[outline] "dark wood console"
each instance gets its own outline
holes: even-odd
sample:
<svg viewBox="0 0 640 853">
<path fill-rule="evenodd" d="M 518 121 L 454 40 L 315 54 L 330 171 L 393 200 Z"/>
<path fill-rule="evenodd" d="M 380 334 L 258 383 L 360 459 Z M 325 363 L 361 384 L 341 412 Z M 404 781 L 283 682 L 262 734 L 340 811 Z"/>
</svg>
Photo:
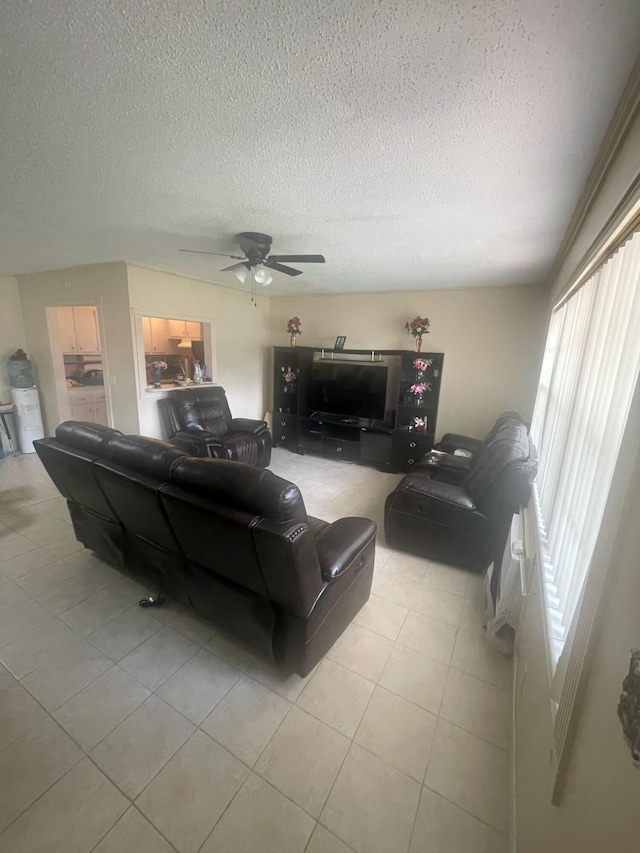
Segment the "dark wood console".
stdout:
<svg viewBox="0 0 640 853">
<path fill-rule="evenodd" d="M 387 471 L 405 471 L 433 447 L 434 442 L 444 353 L 421 353 L 403 350 L 338 350 L 307 347 L 274 347 L 273 443 L 298 453 L 316 453 L 325 457 L 371 465 Z M 395 407 L 388 410 L 383 422 L 310 411 L 309 397 L 313 362 L 318 359 L 387 363 L 393 369 L 390 373 L 388 399 Z M 410 392 L 410 388 L 419 378 L 428 388 L 420 398 Z M 432 362 L 420 378 L 414 362 L 417 358 Z M 416 418 L 424 420 L 425 429 L 416 428 Z"/>
</svg>

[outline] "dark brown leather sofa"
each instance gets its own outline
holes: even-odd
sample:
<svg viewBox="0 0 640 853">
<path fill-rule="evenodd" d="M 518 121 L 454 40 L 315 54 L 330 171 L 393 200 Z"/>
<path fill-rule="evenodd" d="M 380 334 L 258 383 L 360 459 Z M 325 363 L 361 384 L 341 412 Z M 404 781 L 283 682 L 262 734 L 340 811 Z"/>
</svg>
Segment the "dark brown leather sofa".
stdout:
<svg viewBox="0 0 640 853">
<path fill-rule="evenodd" d="M 398 485 L 387 498 L 385 508 L 385 531 L 387 543 L 393 547 L 436 560 L 476 570 L 484 569 L 501 554 L 513 514 L 528 502 L 532 485 L 537 472 L 537 453 L 523 422 L 508 418 L 479 446 L 472 460 L 449 455 L 427 454 Z"/>
<path fill-rule="evenodd" d="M 77 539 L 105 559 L 144 578 L 203 617 L 228 630 L 285 669 L 305 676 L 329 649 L 369 597 L 373 571 L 376 524 L 365 518 L 342 518 L 330 524 L 307 515 L 298 487 L 270 472 L 228 460 L 194 458 L 167 443 L 139 436 L 128 436 L 100 425 L 69 421 L 58 426 L 55 437 L 35 441 L 37 453 L 59 491 L 66 498 Z"/>
<path fill-rule="evenodd" d="M 264 468 L 270 464 L 272 444 L 272 438 L 266 422 L 261 420 L 232 417 L 224 388 L 220 386 L 199 386 L 173 392 L 166 398 L 158 401 L 170 442 L 191 455 L 233 460 Z"/>
</svg>

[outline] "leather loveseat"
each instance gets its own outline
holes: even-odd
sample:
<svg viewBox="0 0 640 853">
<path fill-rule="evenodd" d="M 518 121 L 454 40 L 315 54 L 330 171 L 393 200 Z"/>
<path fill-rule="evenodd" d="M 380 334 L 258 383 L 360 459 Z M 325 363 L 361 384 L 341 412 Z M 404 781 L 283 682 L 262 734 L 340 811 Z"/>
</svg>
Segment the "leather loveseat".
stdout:
<svg viewBox="0 0 640 853">
<path fill-rule="evenodd" d="M 509 423 L 522 424 L 524 422 L 520 414 L 514 411 L 508 411 L 500 414 L 489 432 L 483 440 L 460 434 L 448 433 L 443 436 L 439 443 L 435 444 L 433 449 L 442 453 L 453 454 L 457 451 L 463 451 L 465 457 L 471 459 L 479 453 L 495 436 L 502 427 Z"/>
<path fill-rule="evenodd" d="M 385 531 L 387 544 L 435 560 L 477 570 L 484 569 L 501 554 L 513 514 L 528 502 L 532 484 L 537 472 L 537 454 L 524 422 L 509 418 L 482 445 L 471 460 L 449 455 L 427 454 L 398 485 L 387 498 L 385 508 Z"/>
<path fill-rule="evenodd" d="M 307 515 L 298 487 L 270 472 L 229 460 L 194 458 L 167 443 L 139 436 L 126 436 L 113 429 L 94 424 L 69 421 L 58 426 L 55 437 L 34 442 L 41 461 L 67 502 L 77 539 L 106 560 L 143 577 L 180 602 L 270 657 L 279 666 L 305 676 L 330 648 L 368 598 L 372 581 L 376 526 L 365 518 L 342 518 L 330 524 Z"/>
<path fill-rule="evenodd" d="M 193 388 L 171 392 L 167 398 L 158 401 L 165 423 L 169 442 L 192 455 L 234 460 L 264 468 L 270 464 L 272 444 L 272 438 L 266 422 L 262 420 L 232 417 L 224 388 L 220 386 L 198 386 Z"/>
</svg>

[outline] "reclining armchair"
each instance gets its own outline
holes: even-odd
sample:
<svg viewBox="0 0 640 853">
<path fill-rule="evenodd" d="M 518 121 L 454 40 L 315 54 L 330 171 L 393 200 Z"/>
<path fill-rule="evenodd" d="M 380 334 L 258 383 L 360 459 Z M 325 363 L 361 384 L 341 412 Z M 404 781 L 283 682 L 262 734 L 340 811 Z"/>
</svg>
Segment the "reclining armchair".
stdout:
<svg viewBox="0 0 640 853">
<path fill-rule="evenodd" d="M 159 402 L 164 419 L 169 442 L 192 456 L 226 459 L 264 468 L 270 464 L 272 443 L 271 434 L 265 421 L 232 417 L 224 389 L 220 386 L 213 386 L 175 391 Z"/>
</svg>

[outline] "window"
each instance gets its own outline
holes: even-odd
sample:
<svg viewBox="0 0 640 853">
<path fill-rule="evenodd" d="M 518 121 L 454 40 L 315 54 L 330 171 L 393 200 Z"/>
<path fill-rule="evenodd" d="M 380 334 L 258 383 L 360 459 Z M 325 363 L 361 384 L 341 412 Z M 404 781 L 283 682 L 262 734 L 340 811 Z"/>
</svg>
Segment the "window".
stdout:
<svg viewBox="0 0 640 853">
<path fill-rule="evenodd" d="M 635 233 L 595 274 L 552 313 L 531 432 L 539 452 L 539 471 L 534 492 L 543 549 L 543 581 L 552 666 L 554 670 L 576 612 L 595 546 L 640 367 L 640 233 Z"/>
</svg>

